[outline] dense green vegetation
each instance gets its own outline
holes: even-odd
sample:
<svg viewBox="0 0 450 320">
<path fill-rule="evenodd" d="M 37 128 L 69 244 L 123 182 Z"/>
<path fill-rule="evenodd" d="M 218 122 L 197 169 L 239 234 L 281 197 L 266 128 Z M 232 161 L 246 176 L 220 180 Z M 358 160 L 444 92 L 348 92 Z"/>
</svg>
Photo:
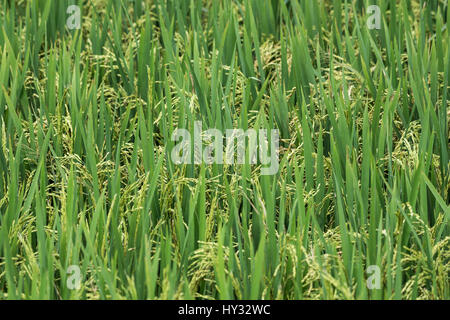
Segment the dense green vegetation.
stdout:
<svg viewBox="0 0 450 320">
<path fill-rule="evenodd" d="M 0 299 L 450 299 L 449 118 L 449 1 L 401 0 L 306 0 L 150 0 L 136 1 L 0 0 Z M 280 133 L 279 169 L 276 175 L 260 175 L 261 164 L 228 165 L 216 164 L 177 165 L 171 160 L 172 134 L 178 127 L 194 132 L 194 121 L 201 121 L 204 129 L 278 129 Z M 76 3 L 81 9 L 81 29 L 69 30 L 67 8 Z M 378 4 L 381 15 L 381 29 L 368 29 L 368 5 Z M 380 289 L 368 289 L 369 266 L 380 267 Z M 70 287 L 73 274 L 69 266 L 80 266 L 81 286 L 77 291 Z"/>
</svg>

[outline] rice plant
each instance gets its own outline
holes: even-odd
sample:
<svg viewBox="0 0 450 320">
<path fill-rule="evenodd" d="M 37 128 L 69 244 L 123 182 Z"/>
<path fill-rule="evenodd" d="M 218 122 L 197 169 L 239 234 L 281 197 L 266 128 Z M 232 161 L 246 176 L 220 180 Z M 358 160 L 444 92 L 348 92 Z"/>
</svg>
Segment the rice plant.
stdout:
<svg viewBox="0 0 450 320">
<path fill-rule="evenodd" d="M 84 0 L 0 0 L 0 299 L 450 299 L 449 62 L 448 0 L 213 0 Z M 269 164 L 262 155 L 264 150 L 275 159 L 276 170 L 263 175 Z M 243 135 L 242 140 L 226 134 L 234 132 Z M 180 132 L 191 138 L 180 143 Z M 221 161 L 231 153 L 237 158 Z"/>
</svg>

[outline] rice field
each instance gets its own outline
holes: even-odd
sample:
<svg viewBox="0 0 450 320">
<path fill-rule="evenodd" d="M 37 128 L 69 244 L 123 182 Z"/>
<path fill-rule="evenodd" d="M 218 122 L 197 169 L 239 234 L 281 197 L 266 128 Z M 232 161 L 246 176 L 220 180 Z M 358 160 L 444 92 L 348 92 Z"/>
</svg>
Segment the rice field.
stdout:
<svg viewBox="0 0 450 320">
<path fill-rule="evenodd" d="M 448 0 L 140 0 L 13 0 L 0 0 L 0 300 L 9 299 L 294 300 L 391 300 L 450 300 L 449 99 L 449 21 Z"/>
</svg>

